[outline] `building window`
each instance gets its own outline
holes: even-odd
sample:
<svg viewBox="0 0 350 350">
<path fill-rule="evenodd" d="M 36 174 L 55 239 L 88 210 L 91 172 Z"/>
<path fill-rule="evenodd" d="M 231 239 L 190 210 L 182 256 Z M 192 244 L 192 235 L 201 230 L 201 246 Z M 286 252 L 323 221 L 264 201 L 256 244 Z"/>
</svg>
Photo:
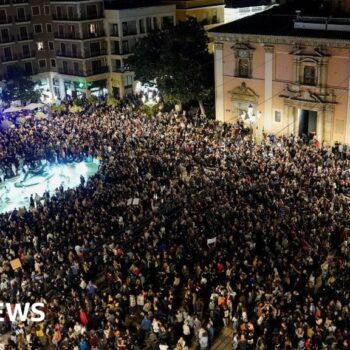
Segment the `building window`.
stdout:
<svg viewBox="0 0 350 350">
<path fill-rule="evenodd" d="M 92 34 L 96 34 L 97 32 L 97 25 L 95 24 L 90 24 L 89 27 L 89 33 Z"/>
<path fill-rule="evenodd" d="M 45 15 L 50 15 L 50 6 L 45 5 L 44 7 Z"/>
<path fill-rule="evenodd" d="M 130 75 L 125 75 L 123 78 L 124 81 L 123 82 L 125 87 L 131 87 L 133 83 L 133 77 Z"/>
<path fill-rule="evenodd" d="M 315 66 L 311 65 L 306 65 L 305 67 L 304 65 L 303 80 L 303 84 L 308 85 L 315 85 L 316 81 L 316 71 Z"/>
<path fill-rule="evenodd" d="M 118 24 L 112 24 L 112 35 L 115 36 L 119 36 L 118 34 L 119 32 L 118 28 Z"/>
<path fill-rule="evenodd" d="M 40 51 L 44 50 L 44 43 L 42 42 L 37 42 L 37 50 Z"/>
<path fill-rule="evenodd" d="M 62 7 L 60 6 L 56 6 L 56 15 L 58 19 L 61 19 L 62 17 Z"/>
<path fill-rule="evenodd" d="M 88 18 L 96 18 L 96 15 L 98 15 L 98 11 L 99 12 L 96 5 L 87 5 L 86 7 L 86 11 L 88 15 Z"/>
<path fill-rule="evenodd" d="M 46 68 L 46 59 L 43 59 L 39 60 L 39 67 L 42 68 Z"/>
<path fill-rule="evenodd" d="M 25 62 L 24 65 L 25 71 L 26 73 L 31 75 L 32 73 L 33 75 L 33 71 L 31 62 Z"/>
<path fill-rule="evenodd" d="M 80 70 L 80 66 L 78 62 L 74 62 L 73 65 L 74 69 L 74 73 L 77 74 L 79 74 Z"/>
<path fill-rule="evenodd" d="M 24 38 L 24 40 L 28 39 L 27 28 L 25 27 L 20 27 L 19 30 L 20 37 L 23 41 Z"/>
<path fill-rule="evenodd" d="M 249 76 L 249 60 L 247 59 L 241 59 L 243 58 L 239 59 L 239 70 L 238 74 L 240 78 L 241 77 L 248 78 Z"/>
<path fill-rule="evenodd" d="M 40 14 L 40 7 L 38 6 L 32 6 L 32 15 L 35 16 L 39 16 Z"/>
<path fill-rule="evenodd" d="M 144 19 L 140 19 L 139 22 L 139 26 L 140 32 L 141 34 L 145 33 L 145 30 Z"/>
<path fill-rule="evenodd" d="M 4 50 L 4 55 L 6 59 L 8 59 L 12 58 L 12 52 L 11 47 L 5 47 Z"/>
<path fill-rule="evenodd" d="M 282 114 L 281 111 L 277 110 L 275 110 L 274 113 L 274 121 L 277 123 L 281 123 Z"/>
<path fill-rule="evenodd" d="M 152 18 L 148 17 L 146 19 L 146 26 L 147 32 L 153 31 L 152 30 Z"/>
<path fill-rule="evenodd" d="M 40 24 L 35 24 L 34 27 L 34 32 L 37 33 L 42 33 L 42 25 Z"/>
<path fill-rule="evenodd" d="M 9 32 L 7 28 L 3 28 L 2 30 L 1 28 L 1 37 L 3 41 L 3 42 L 7 42 L 11 40 L 10 39 Z"/>
<path fill-rule="evenodd" d="M 5 9 L 1 9 L 0 12 L 0 24 L 8 23 L 7 22 L 7 14 Z"/>
<path fill-rule="evenodd" d="M 55 68 L 56 66 L 56 60 L 55 59 L 51 59 L 51 67 Z"/>
<path fill-rule="evenodd" d="M 127 54 L 131 53 L 129 51 L 129 44 L 128 40 L 124 40 L 126 41 L 122 41 L 122 54 Z"/>
<path fill-rule="evenodd" d="M 49 48 L 50 50 L 54 50 L 54 43 L 52 42 L 47 43 L 49 44 Z"/>
<path fill-rule="evenodd" d="M 26 20 L 26 16 L 25 9 L 23 8 L 17 8 L 17 21 L 24 21 Z"/>
<path fill-rule="evenodd" d="M 52 32 L 52 25 L 48 23 L 46 25 L 47 32 L 50 33 Z"/>
<path fill-rule="evenodd" d="M 235 51 L 235 70 L 234 74 L 236 77 L 247 78 L 251 78 L 252 74 L 252 67 L 253 51 L 254 49 L 248 45 L 244 44 L 236 44 L 233 48 Z"/>
<path fill-rule="evenodd" d="M 153 26 L 155 30 L 159 30 L 159 26 L 158 19 L 157 17 L 153 17 Z"/>
</svg>

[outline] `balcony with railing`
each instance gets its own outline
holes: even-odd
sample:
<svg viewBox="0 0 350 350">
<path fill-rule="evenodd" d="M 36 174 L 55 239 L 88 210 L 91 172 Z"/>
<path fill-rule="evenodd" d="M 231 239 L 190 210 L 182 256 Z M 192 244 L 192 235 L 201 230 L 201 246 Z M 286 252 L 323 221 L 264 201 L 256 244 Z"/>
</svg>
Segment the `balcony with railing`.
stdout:
<svg viewBox="0 0 350 350">
<path fill-rule="evenodd" d="M 82 15 L 74 14 L 73 16 L 65 14 L 59 14 L 61 15 L 53 14 L 52 16 L 54 21 L 66 21 L 70 22 L 75 21 L 83 21 L 88 20 L 103 19 L 104 17 L 103 13 L 94 13 L 92 14 L 80 14 Z"/>
<path fill-rule="evenodd" d="M 75 32 L 55 32 L 54 34 L 56 39 L 78 40 L 84 40 L 97 38 L 106 36 L 105 35 L 105 33 L 102 29 L 101 31 L 94 33 L 90 33 L 86 32 L 81 35 L 79 33 Z"/>
<path fill-rule="evenodd" d="M 122 48 L 114 47 L 116 48 L 112 48 L 111 53 L 113 55 L 128 55 L 132 53 L 130 49 L 128 48 Z"/>
<path fill-rule="evenodd" d="M 25 22 L 29 22 L 31 21 L 31 17 L 30 15 L 27 15 L 23 16 L 16 16 L 15 18 L 16 24 L 19 23 Z"/>
<path fill-rule="evenodd" d="M 21 59 L 27 59 L 36 57 L 36 55 L 35 51 L 28 51 L 30 52 L 25 52 L 20 54 L 19 57 Z"/>
<path fill-rule="evenodd" d="M 0 6 L 3 5 L 9 5 L 10 4 L 10 0 L 0 0 Z"/>
<path fill-rule="evenodd" d="M 61 74 L 77 76 L 85 76 L 85 75 L 82 69 L 71 69 L 60 67 L 59 69 L 58 67 L 58 72 Z"/>
<path fill-rule="evenodd" d="M 111 31 L 110 34 L 111 37 L 119 37 L 119 35 L 118 31 L 114 30 L 115 31 Z"/>
<path fill-rule="evenodd" d="M 15 37 L 13 36 L 6 36 L 8 37 L 4 37 L 0 38 L 0 43 L 8 43 L 15 42 Z"/>
<path fill-rule="evenodd" d="M 56 53 L 58 57 L 72 58 L 76 58 L 81 59 L 94 57 L 106 55 L 107 54 L 107 50 L 101 50 L 103 49 L 96 51 L 85 51 L 83 55 L 81 52 L 73 51 L 57 51 Z"/>
<path fill-rule="evenodd" d="M 87 76 L 91 76 L 105 73 L 109 72 L 109 67 L 107 66 L 101 66 L 101 67 L 93 69 L 91 69 L 87 70 L 86 75 Z"/>
<path fill-rule="evenodd" d="M 57 57 L 73 58 L 77 58 L 80 59 L 84 58 L 81 52 L 73 51 L 57 51 L 56 53 Z"/>
<path fill-rule="evenodd" d="M 28 4 L 29 2 L 29 0 L 12 0 L 12 3 L 15 4 Z"/>
<path fill-rule="evenodd" d="M 105 49 L 99 49 L 101 50 L 91 51 L 86 51 L 85 53 L 85 57 L 88 58 L 94 57 L 107 55 L 107 50 Z"/>
<path fill-rule="evenodd" d="M 92 69 L 90 69 L 85 72 L 81 69 L 72 69 L 66 68 L 66 69 L 62 67 L 58 68 L 58 72 L 61 74 L 76 76 L 86 77 L 101 74 L 106 73 L 110 70 L 109 69 L 107 66 L 103 66 L 98 68 Z"/>
<path fill-rule="evenodd" d="M 128 29 L 123 29 L 123 36 L 126 36 L 137 35 L 137 29 L 135 28 L 126 28 Z"/>
<path fill-rule="evenodd" d="M 33 38 L 33 34 L 31 33 L 24 35 L 17 35 L 17 41 L 23 41 L 32 40 Z"/>
<path fill-rule="evenodd" d="M 11 55 L 7 55 L 1 56 L 2 63 L 3 62 L 10 62 L 17 61 L 18 59 L 17 55 L 13 54 Z"/>
<path fill-rule="evenodd" d="M 0 17 L 0 25 L 11 24 L 12 24 L 12 17 L 10 16 L 6 16 L 8 17 Z"/>
</svg>

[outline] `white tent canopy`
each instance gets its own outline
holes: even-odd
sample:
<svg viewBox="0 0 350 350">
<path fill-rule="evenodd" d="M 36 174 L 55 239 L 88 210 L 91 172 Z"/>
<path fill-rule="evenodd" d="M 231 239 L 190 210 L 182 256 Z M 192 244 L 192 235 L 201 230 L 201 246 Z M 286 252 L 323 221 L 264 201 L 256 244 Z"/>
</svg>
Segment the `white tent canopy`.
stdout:
<svg viewBox="0 0 350 350">
<path fill-rule="evenodd" d="M 18 112 L 22 110 L 22 109 L 23 108 L 19 107 L 12 106 L 4 110 L 4 113 L 11 113 Z"/>
<path fill-rule="evenodd" d="M 44 106 L 42 103 L 30 103 L 30 104 L 22 108 L 25 110 L 34 110 L 38 108 L 40 108 Z"/>
</svg>

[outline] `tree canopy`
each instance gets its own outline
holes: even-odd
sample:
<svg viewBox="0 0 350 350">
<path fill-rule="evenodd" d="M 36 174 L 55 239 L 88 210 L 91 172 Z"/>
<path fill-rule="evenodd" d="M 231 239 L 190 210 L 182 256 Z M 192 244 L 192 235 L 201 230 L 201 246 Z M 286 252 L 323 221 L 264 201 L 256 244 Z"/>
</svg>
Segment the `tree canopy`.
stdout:
<svg viewBox="0 0 350 350">
<path fill-rule="evenodd" d="M 156 31 L 141 39 L 137 43 L 133 55 L 129 61 L 135 72 L 135 78 L 143 83 L 151 84 L 155 82 L 162 96 L 168 101 L 184 103 L 194 100 L 198 101 L 203 114 L 204 110 L 202 100 L 208 97 L 213 91 L 214 80 L 213 63 L 213 55 L 208 52 L 208 38 L 202 25 L 194 18 L 190 18 L 184 22 L 179 22 L 177 26 L 171 27 L 164 31 Z"/>
<path fill-rule="evenodd" d="M 19 68 L 18 68 L 10 73 L 2 89 L 0 96 L 3 101 L 7 104 L 11 104 L 12 100 L 13 101 L 19 100 L 23 102 L 26 101 L 37 102 L 40 97 L 40 91 L 34 90 L 35 82 L 31 80 L 30 76 L 25 72 Z"/>
</svg>

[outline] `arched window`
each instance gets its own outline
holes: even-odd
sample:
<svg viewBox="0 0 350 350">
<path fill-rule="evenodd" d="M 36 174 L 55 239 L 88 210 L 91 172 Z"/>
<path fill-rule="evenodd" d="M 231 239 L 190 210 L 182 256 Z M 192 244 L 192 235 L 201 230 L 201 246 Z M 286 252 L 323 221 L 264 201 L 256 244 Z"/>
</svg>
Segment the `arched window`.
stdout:
<svg viewBox="0 0 350 350">
<path fill-rule="evenodd" d="M 248 78 L 249 76 L 249 60 L 245 58 L 240 58 L 239 61 L 239 77 L 243 77 Z"/>
</svg>

